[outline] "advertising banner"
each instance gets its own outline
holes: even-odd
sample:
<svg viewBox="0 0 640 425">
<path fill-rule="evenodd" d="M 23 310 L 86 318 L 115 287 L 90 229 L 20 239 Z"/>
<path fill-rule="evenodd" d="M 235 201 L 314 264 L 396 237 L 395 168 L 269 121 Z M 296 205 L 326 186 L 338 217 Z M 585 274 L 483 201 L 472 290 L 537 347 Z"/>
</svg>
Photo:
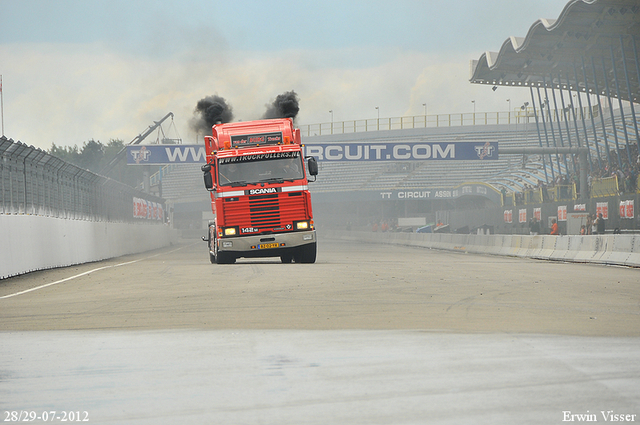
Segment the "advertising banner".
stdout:
<svg viewBox="0 0 640 425">
<path fill-rule="evenodd" d="M 136 145 L 127 147 L 127 165 L 158 165 L 206 163 L 206 153 L 204 145 Z"/>
<path fill-rule="evenodd" d="M 627 200 L 625 201 L 620 201 L 619 212 L 620 210 L 620 217 L 622 218 L 633 219 L 634 217 L 634 200 Z"/>
<path fill-rule="evenodd" d="M 155 220 L 163 220 L 164 216 L 164 211 L 162 205 L 158 203 L 139 198 L 133 197 L 133 218 Z"/>
<path fill-rule="evenodd" d="M 519 212 L 519 223 L 527 223 L 527 210 L 525 209 L 520 209 Z"/>
<path fill-rule="evenodd" d="M 596 216 L 598 216 L 602 213 L 603 219 L 608 219 L 608 202 L 597 202 L 596 205 Z"/>
<path fill-rule="evenodd" d="M 500 199 L 500 193 L 487 185 L 470 183 L 458 186 L 452 189 L 439 189 L 435 188 L 427 189 L 394 189 L 387 191 L 379 191 L 380 199 L 398 200 L 407 199 L 423 200 L 430 199 L 455 199 L 466 195 L 473 196 L 482 196 L 493 200 L 498 203 Z"/>
<path fill-rule="evenodd" d="M 541 208 L 539 207 L 535 208 L 533 208 L 533 217 L 536 218 L 537 221 L 541 221 L 542 219 L 542 217 Z"/>
<path fill-rule="evenodd" d="M 456 160 L 498 160 L 498 142 L 479 143 L 467 142 L 443 143 L 426 142 L 398 143 L 336 143 L 302 145 L 305 156 L 314 156 L 320 161 L 383 161 Z M 127 165 L 156 165 L 202 163 L 206 163 L 206 153 L 204 145 L 136 145 L 127 147 Z"/>
<path fill-rule="evenodd" d="M 558 206 L 557 217 L 558 215 L 557 221 L 567 221 L 567 207 L 566 205 L 564 206 Z"/>
<path fill-rule="evenodd" d="M 498 160 L 498 142 L 479 143 L 467 142 L 443 143 L 425 142 L 403 143 L 342 143 L 310 144 L 304 146 L 305 156 L 314 156 L 319 161 L 402 161 L 409 160 L 413 161 L 422 160 Z"/>
<path fill-rule="evenodd" d="M 504 213 L 504 222 L 507 223 L 512 223 L 513 219 L 513 210 L 505 210 Z"/>
</svg>

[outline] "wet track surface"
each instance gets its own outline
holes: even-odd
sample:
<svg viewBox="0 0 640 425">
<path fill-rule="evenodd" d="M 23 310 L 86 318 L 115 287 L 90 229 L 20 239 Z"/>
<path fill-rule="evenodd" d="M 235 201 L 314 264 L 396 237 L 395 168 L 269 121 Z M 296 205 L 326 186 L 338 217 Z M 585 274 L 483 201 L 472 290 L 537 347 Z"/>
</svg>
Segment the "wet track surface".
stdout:
<svg viewBox="0 0 640 425">
<path fill-rule="evenodd" d="M 461 254 L 415 248 L 366 245 L 336 241 L 321 241 L 316 265 L 282 264 L 274 260 L 241 260 L 235 265 L 210 265 L 204 243 L 189 241 L 164 250 L 75 267 L 34 273 L 0 282 L 0 411 L 87 411 L 91 423 L 262 423 L 266 424 L 387 423 L 541 423 L 562 423 L 565 415 L 598 414 L 597 421 L 604 421 L 601 411 L 640 415 L 640 270 Z"/>
</svg>

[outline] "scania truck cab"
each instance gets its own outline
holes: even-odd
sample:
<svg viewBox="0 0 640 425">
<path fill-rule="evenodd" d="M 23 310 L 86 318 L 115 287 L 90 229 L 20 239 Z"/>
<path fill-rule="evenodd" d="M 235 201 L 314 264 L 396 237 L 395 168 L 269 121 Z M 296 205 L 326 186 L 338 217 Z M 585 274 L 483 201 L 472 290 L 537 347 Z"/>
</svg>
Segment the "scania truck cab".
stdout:
<svg viewBox="0 0 640 425">
<path fill-rule="evenodd" d="M 217 124 L 212 127 L 212 136 L 205 137 L 207 163 L 202 168 L 206 188 L 210 191 L 212 211 L 215 218 L 208 225 L 208 236 L 202 238 L 208 242 L 211 263 L 234 263 L 237 258 L 279 257 L 283 263 L 314 263 L 316 259 L 317 245 L 307 174 L 315 177 L 318 172 L 318 165 L 314 157 L 304 159 L 299 129 L 294 129 L 292 119 L 270 119 L 257 121 Z"/>
</svg>

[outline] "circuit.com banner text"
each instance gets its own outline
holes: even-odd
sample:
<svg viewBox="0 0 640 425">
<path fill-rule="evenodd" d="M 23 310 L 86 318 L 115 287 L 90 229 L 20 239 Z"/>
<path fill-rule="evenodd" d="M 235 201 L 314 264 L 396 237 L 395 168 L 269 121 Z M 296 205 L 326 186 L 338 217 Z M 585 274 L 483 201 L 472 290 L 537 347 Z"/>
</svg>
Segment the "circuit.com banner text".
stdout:
<svg viewBox="0 0 640 425">
<path fill-rule="evenodd" d="M 320 161 L 397 161 L 410 160 L 414 161 L 425 160 L 498 160 L 498 142 L 481 143 L 465 142 L 443 143 L 421 142 L 413 143 L 374 143 L 370 144 L 364 143 L 320 144 L 304 145 L 304 156 L 314 156 Z"/>
</svg>

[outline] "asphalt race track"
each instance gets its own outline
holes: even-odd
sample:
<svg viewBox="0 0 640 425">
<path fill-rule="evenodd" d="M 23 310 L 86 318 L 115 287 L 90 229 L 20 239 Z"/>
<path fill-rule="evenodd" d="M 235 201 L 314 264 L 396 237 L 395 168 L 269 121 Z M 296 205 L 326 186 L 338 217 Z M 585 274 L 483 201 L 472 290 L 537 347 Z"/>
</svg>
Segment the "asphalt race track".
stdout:
<svg viewBox="0 0 640 425">
<path fill-rule="evenodd" d="M 282 264 L 275 259 L 240 260 L 234 265 L 210 265 L 204 242 L 185 239 L 181 244 L 157 251 L 85 265 L 35 273 L 0 281 L 0 417 L 11 420 L 13 412 L 30 414 L 43 423 L 43 411 L 75 412 L 92 423 L 359 424 L 510 424 L 515 423 L 550 424 L 617 417 L 640 423 L 640 271 L 635 269 L 464 254 L 416 248 L 320 240 L 317 264 Z"/>
</svg>

